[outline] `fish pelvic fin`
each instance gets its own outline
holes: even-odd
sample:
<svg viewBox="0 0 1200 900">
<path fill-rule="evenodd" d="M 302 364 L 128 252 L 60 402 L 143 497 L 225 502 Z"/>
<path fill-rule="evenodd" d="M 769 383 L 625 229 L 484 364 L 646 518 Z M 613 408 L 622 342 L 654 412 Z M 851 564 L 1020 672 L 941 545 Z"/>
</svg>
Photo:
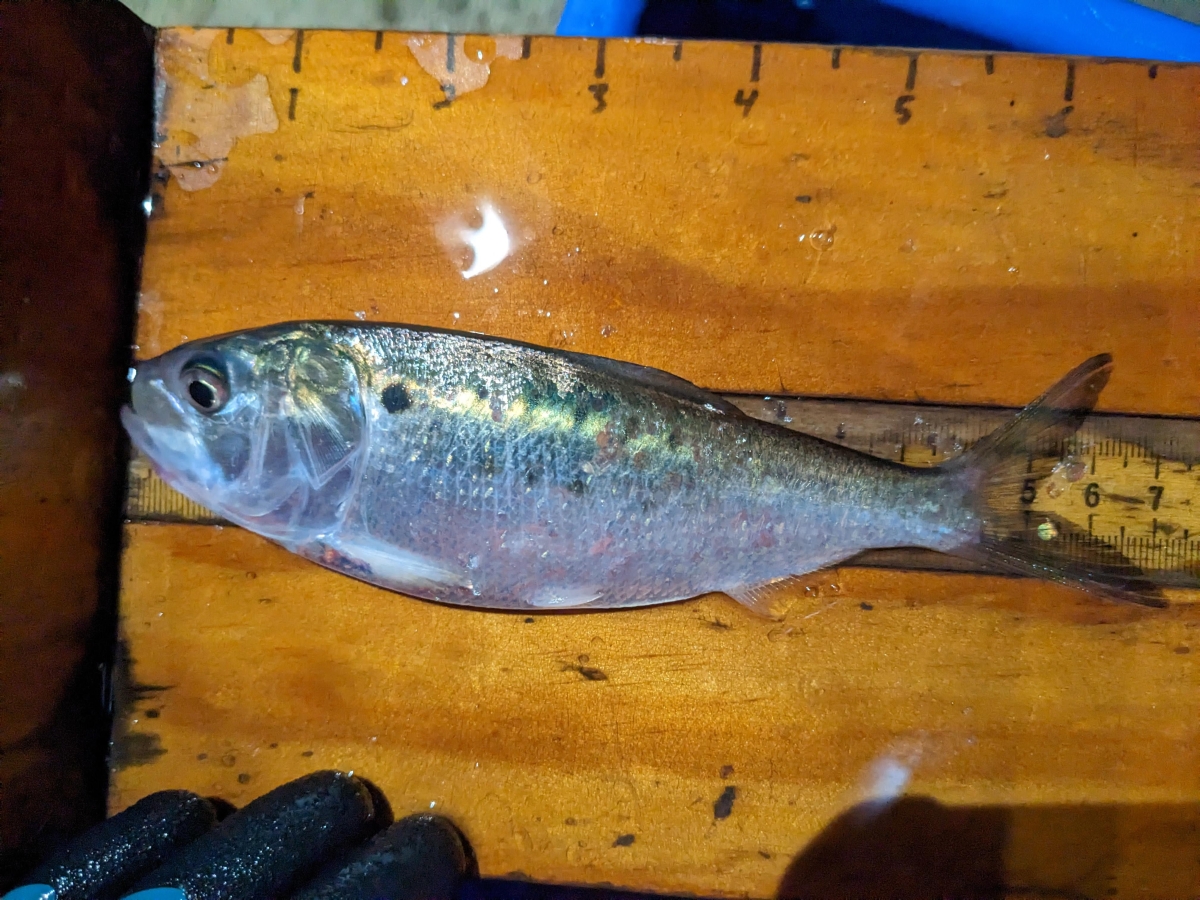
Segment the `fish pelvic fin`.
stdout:
<svg viewBox="0 0 1200 900">
<path fill-rule="evenodd" d="M 1044 496 L 1045 481 L 1062 461 L 1069 441 L 1092 410 L 1112 371 L 1112 357 L 1103 353 L 1082 363 L 1000 429 L 982 439 L 962 456 L 945 465 L 964 479 L 979 528 L 976 538 L 951 552 L 1011 574 L 1029 575 L 1073 586 L 1104 598 L 1154 607 L 1167 606 L 1160 589 L 1123 555 L 1120 549 L 1100 540 L 1061 516 L 1038 510 L 1037 498 Z"/>
<path fill-rule="evenodd" d="M 789 576 L 763 583 L 745 585 L 724 589 L 727 594 L 760 616 L 776 621 L 783 621 L 789 609 L 797 588 L 801 581 L 800 576 Z"/>
</svg>

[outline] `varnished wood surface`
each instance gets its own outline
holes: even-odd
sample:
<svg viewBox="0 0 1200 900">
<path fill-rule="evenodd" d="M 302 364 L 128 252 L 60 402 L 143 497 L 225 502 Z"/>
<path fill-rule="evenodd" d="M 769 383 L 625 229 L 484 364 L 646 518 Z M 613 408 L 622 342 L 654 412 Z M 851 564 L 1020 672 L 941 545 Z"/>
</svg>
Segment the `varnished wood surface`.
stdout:
<svg viewBox="0 0 1200 900">
<path fill-rule="evenodd" d="M 73 9 L 62 3 L 7 3 L 0 5 L 0 348 L 0 892 L 38 856 L 104 816 L 108 727 L 104 682 L 114 637 L 123 453 L 117 415 L 128 361 L 134 287 L 145 225 L 138 206 L 146 188 L 153 44 L 136 17 L 118 3 L 96 3 Z"/>
<path fill-rule="evenodd" d="M 161 62 L 169 90 L 159 153 L 194 191 L 164 171 L 150 227 L 137 337 L 143 356 L 184 339 L 289 318 L 362 316 L 484 331 L 662 366 L 714 389 L 1021 405 L 1091 352 L 1114 351 L 1118 368 L 1102 405 L 1129 412 L 1184 415 L 1200 410 L 1195 303 L 1200 76 L 1196 69 L 996 56 L 919 55 L 752 45 L 627 43 L 597 42 L 534 39 L 523 47 L 458 37 L 455 62 L 499 52 L 485 83 L 445 104 L 447 71 L 425 72 L 402 35 L 337 33 L 271 36 L 169 34 Z M 233 527 L 137 524 L 127 529 L 122 615 L 134 701 L 118 735 L 113 807 L 167 785 L 218 793 L 237 803 L 317 766 L 349 767 L 378 783 L 399 811 L 438 808 L 465 828 L 485 873 L 735 895 L 849 895 L 857 873 L 959 896 L 978 884 L 1096 896 L 1179 896 L 1200 888 L 1197 607 L 1186 593 L 1165 613 L 1113 607 L 1037 582 L 969 575 L 842 569 L 808 578 L 783 622 L 761 621 L 723 597 L 628 613 L 525 617 L 448 609 L 386 593 L 318 569 Z M 468 255 L 438 238 L 489 201 L 515 236 L 515 252 L 491 273 L 463 280 Z M 917 798 L 875 813 L 847 810 L 890 785 Z M 196 117 L 203 92 L 248 101 Z M 219 161 L 188 153 L 244 131 Z"/>
</svg>

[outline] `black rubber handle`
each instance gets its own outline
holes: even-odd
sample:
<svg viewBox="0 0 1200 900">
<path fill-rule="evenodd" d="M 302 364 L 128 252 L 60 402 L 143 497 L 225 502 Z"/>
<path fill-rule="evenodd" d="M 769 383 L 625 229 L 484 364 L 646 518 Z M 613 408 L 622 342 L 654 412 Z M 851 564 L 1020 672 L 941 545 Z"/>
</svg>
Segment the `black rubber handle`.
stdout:
<svg viewBox="0 0 1200 900">
<path fill-rule="evenodd" d="M 150 795 L 84 833 L 40 864 L 26 879 L 27 885 L 10 892 L 17 896 L 46 896 L 45 891 L 37 892 L 32 886 L 42 885 L 52 889 L 57 900 L 113 900 L 141 876 L 158 866 L 173 852 L 209 831 L 216 823 L 216 812 L 208 801 L 187 791 L 164 791 Z"/>
<path fill-rule="evenodd" d="M 265 900 L 283 895 L 299 879 L 330 858 L 340 847 L 365 837 L 373 821 L 373 804 L 366 786 L 349 774 L 324 770 L 290 782 L 249 803 L 197 841 L 190 844 L 136 884 L 136 892 L 148 891 L 144 900 Z"/>
<path fill-rule="evenodd" d="M 467 871 L 470 859 L 460 834 L 450 822 L 442 817 L 422 815 L 404 818 L 346 857 L 334 861 L 292 896 L 292 900 L 453 900 Z"/>
</svg>

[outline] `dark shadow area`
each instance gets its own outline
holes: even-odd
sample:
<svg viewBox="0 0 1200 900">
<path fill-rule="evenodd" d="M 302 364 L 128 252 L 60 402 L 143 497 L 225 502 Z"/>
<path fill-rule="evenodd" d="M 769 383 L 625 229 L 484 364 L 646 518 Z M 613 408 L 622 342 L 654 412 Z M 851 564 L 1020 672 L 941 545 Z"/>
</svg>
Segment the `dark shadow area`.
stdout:
<svg viewBox="0 0 1200 900">
<path fill-rule="evenodd" d="M 152 122 L 153 33 L 127 8 L 112 2 L 7 2 L 0 5 L 0 795 L 0 888 L 50 848 L 104 817 L 111 693 L 108 679 L 114 648 L 124 453 L 117 413 L 126 389 L 134 304 L 145 232 L 141 203 L 146 194 Z"/>
<path fill-rule="evenodd" d="M 602 886 L 570 886 L 509 879 L 489 879 L 466 882 L 460 890 L 457 900 L 641 900 L 661 900 L 673 896 L 686 896 L 633 892 Z"/>
<path fill-rule="evenodd" d="M 837 818 L 791 862 L 777 892 L 781 900 L 794 900 L 875 897 L 906 898 L 954 897 L 959 898 L 993 898 L 1002 896 L 1005 888 L 1004 851 L 1008 820 L 1003 809 L 948 808 L 925 798 L 906 798 L 881 808 L 869 803 L 852 809 Z"/>
<path fill-rule="evenodd" d="M 906 47 L 986 51 L 1013 49 L 1004 44 L 868 0 L 815 0 L 797 3 L 793 0 L 650 0 L 645 7 L 638 28 L 638 34 L 680 38 L 815 43 L 845 45 Z"/>
<path fill-rule="evenodd" d="M 907 797 L 890 804 L 860 804 L 837 817 L 792 860 L 778 888 L 778 900 L 847 900 L 853 898 L 992 900 L 999 897 L 1098 898 L 1126 895 L 1165 897 L 1193 896 L 1200 887 L 1200 804 L 993 806 L 947 806 L 925 797 Z"/>
</svg>

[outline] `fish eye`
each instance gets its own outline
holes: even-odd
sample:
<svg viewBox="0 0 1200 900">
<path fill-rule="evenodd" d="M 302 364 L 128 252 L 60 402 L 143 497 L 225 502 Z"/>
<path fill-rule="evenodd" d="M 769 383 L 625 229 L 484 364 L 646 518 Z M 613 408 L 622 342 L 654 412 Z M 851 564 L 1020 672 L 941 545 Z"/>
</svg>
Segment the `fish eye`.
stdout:
<svg viewBox="0 0 1200 900">
<path fill-rule="evenodd" d="M 181 372 L 181 378 L 190 401 L 197 410 L 205 414 L 211 414 L 220 410 L 229 399 L 230 394 L 227 377 L 220 363 L 208 358 L 197 358 L 187 363 Z"/>
</svg>

